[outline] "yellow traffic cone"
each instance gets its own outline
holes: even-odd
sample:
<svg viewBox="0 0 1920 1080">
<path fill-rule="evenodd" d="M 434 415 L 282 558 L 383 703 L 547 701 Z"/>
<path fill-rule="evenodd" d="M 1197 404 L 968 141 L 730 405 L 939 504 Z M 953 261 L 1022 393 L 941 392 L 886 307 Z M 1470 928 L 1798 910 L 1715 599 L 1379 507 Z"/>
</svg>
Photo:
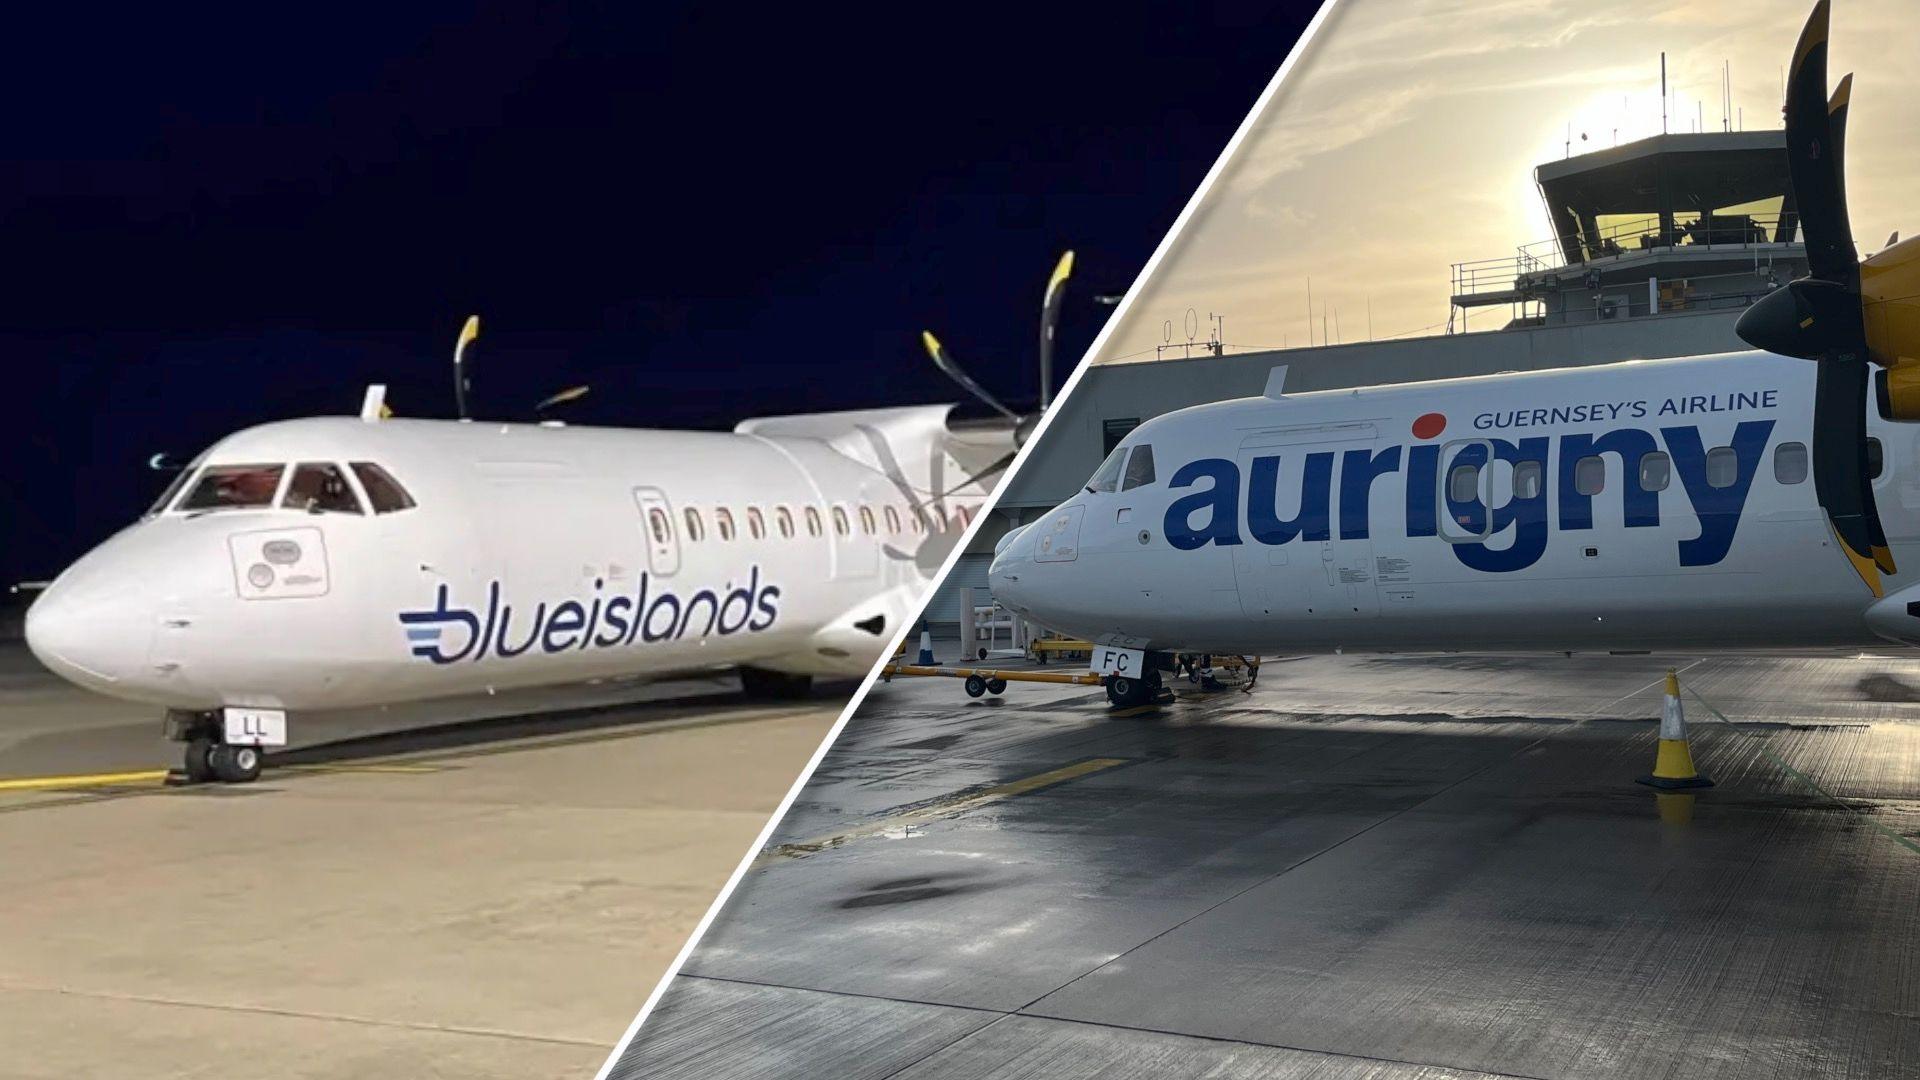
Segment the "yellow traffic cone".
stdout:
<svg viewBox="0 0 1920 1080">
<path fill-rule="evenodd" d="M 1665 790 L 1712 787 L 1713 782 L 1697 772 L 1690 752 L 1676 670 L 1667 671 L 1656 763 L 1651 775 L 1640 778 L 1637 782 Z"/>
</svg>

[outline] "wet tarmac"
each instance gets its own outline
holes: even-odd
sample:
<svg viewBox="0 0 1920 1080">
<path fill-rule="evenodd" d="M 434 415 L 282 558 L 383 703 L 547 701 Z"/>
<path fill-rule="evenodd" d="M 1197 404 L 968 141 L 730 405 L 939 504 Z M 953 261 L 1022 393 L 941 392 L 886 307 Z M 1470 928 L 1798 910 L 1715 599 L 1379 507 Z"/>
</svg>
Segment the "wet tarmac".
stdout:
<svg viewBox="0 0 1920 1080">
<path fill-rule="evenodd" d="M 1002 698 L 966 699 L 955 680 L 923 679 L 876 687 L 614 1071 L 615 1077 L 1205 1077 L 1882 1078 L 1920 1075 L 1920 661 L 1890 658 L 1573 656 L 1302 658 L 1269 663 L 1253 693 L 1182 694 L 1174 704 L 1116 714 L 1085 688 L 1016 683 Z M 1653 766 L 1662 676 L 1670 665 L 1723 719 L 1689 697 L 1693 757 L 1718 786 L 1694 795 L 1660 795 L 1633 782 Z"/>
<path fill-rule="evenodd" d="M 175 759 L 151 710 L 95 697 L 57 681 L 17 648 L 0 649 L 0 1049 L 0 1077 L 284 1077 L 588 1077 L 599 1067 L 839 712 L 841 697 L 772 706 L 746 703 L 724 683 L 571 688 L 483 705 L 496 714 L 543 700 L 549 712 L 461 721 L 480 710 L 454 703 L 295 722 L 296 750 L 270 756 L 266 774 L 254 785 L 165 787 L 160 775 Z"/>
</svg>

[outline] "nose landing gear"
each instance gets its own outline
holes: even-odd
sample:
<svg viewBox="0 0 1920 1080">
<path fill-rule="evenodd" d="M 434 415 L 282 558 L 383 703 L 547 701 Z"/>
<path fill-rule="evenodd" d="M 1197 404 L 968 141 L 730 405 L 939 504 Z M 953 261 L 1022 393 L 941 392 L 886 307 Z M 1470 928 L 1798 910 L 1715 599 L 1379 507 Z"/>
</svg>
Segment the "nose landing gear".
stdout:
<svg viewBox="0 0 1920 1080">
<path fill-rule="evenodd" d="M 227 783 L 248 783 L 258 779 L 263 768 L 264 754 L 258 746 L 226 742 L 224 726 L 218 713 L 170 713 L 167 722 L 168 739 L 185 742 L 182 771 L 187 783 L 198 784 L 216 781 Z"/>
<path fill-rule="evenodd" d="M 1159 670 L 1149 668 L 1142 676 L 1109 675 L 1106 681 L 1106 691 L 1111 705 L 1118 708 L 1150 705 L 1158 699 L 1163 684 Z"/>
</svg>

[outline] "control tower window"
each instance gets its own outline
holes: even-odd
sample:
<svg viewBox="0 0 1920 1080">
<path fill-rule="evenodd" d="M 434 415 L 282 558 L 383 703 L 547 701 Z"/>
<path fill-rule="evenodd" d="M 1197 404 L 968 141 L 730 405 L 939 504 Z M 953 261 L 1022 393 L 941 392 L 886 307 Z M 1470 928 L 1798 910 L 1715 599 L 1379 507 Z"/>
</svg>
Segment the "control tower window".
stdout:
<svg viewBox="0 0 1920 1080">
<path fill-rule="evenodd" d="M 1085 486 L 1089 493 L 1110 493 L 1116 490 L 1129 447 L 1117 447 L 1109 455 Z"/>
<path fill-rule="evenodd" d="M 312 513 L 364 513 L 341 468 L 333 463 L 301 463 L 296 466 L 286 493 L 281 502 L 283 508 L 300 510 Z"/>
<path fill-rule="evenodd" d="M 279 464 L 212 465 L 202 472 L 179 509 L 188 512 L 201 512 L 228 509 L 269 507 L 277 491 L 286 466 Z"/>
<path fill-rule="evenodd" d="M 1154 461 L 1152 447 L 1146 443 L 1135 447 L 1128 460 L 1121 491 L 1129 490 L 1154 483 L 1155 478 Z"/>
<path fill-rule="evenodd" d="M 390 473 L 379 465 L 369 462 L 353 462 L 350 466 L 365 492 L 376 515 L 412 509 L 416 504 L 410 495 Z"/>
</svg>

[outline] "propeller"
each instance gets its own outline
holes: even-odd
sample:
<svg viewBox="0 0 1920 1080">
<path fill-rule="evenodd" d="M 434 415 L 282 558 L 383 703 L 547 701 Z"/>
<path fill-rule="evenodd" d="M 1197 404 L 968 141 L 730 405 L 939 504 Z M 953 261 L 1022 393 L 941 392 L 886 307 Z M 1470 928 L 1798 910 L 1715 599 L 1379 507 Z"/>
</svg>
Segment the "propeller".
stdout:
<svg viewBox="0 0 1920 1080">
<path fill-rule="evenodd" d="M 1061 256 L 1047 282 L 1042 301 L 1039 357 L 1040 367 L 1040 407 L 1032 414 L 1021 414 L 985 388 L 958 363 L 934 334 L 923 331 L 921 343 L 938 369 L 971 396 L 1010 422 L 1013 448 L 983 468 L 950 485 L 944 479 L 946 456 L 938 451 L 930 459 L 930 472 L 924 490 L 911 483 L 883 437 L 871 430 L 865 433 L 884 473 L 906 500 L 911 513 L 920 513 L 929 507 L 937 507 L 951 496 L 1009 467 L 1032 433 L 1051 398 L 1053 349 L 1064 296 L 1064 287 L 1073 269 L 1073 252 L 1067 251 Z M 888 546 L 884 549 L 890 558 L 913 561 L 926 576 L 936 572 L 959 535 L 942 527 L 930 528 L 926 539 L 910 552 Z M 922 497 L 920 490 L 932 492 Z M 944 520 L 944 513 L 934 520 Z"/>
<path fill-rule="evenodd" d="M 1885 595 L 1881 575 L 1896 573 L 1872 492 L 1865 414 L 1876 363 L 1891 370 L 1880 373 L 1880 397 L 1887 414 L 1901 418 L 1903 404 L 1920 420 L 1920 361 L 1911 345 L 1920 335 L 1899 332 L 1916 325 L 1914 302 L 1920 281 L 1920 248 L 1896 243 L 1863 263 L 1855 255 L 1845 191 L 1843 154 L 1852 75 L 1844 76 L 1830 98 L 1826 92 L 1829 0 L 1818 0 L 1795 47 L 1789 75 L 1785 111 L 1789 172 L 1810 272 L 1753 304 L 1738 320 L 1735 333 L 1755 348 L 1814 361 L 1817 366 L 1814 411 L 1813 471 L 1816 497 L 1853 568 L 1875 597 Z"/>
<path fill-rule="evenodd" d="M 470 386 L 465 367 L 467 347 L 480 335 L 480 323 L 478 315 L 470 315 L 462 328 L 457 342 L 453 361 L 455 380 L 455 398 L 457 417 L 462 420 L 470 419 L 468 397 Z"/>
<path fill-rule="evenodd" d="M 923 332 L 922 343 L 937 368 L 972 396 L 1012 422 L 1014 447 L 1009 453 L 950 488 L 927 500 L 922 505 L 933 502 L 1008 467 L 1031 435 L 1052 398 L 1052 367 L 1055 337 L 1063 303 L 1065 285 L 1073 270 L 1074 253 L 1069 250 L 1062 254 L 1047 282 L 1042 303 L 1039 348 L 1039 406 L 1033 413 L 1024 414 L 1014 411 L 983 387 L 965 371 L 931 332 Z"/>
</svg>

